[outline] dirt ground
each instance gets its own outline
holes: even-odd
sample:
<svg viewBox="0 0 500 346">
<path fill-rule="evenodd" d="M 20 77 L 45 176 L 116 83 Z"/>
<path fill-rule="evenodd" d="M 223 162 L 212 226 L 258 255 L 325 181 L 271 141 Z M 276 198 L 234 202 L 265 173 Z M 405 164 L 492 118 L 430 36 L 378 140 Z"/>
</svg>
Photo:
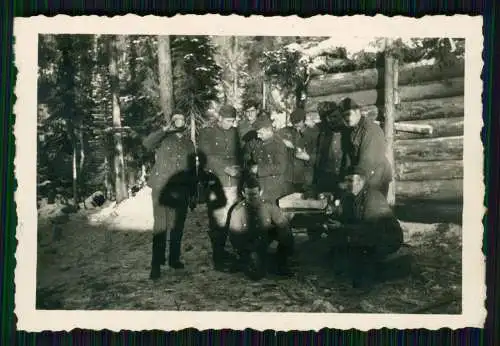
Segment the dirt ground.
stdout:
<svg viewBox="0 0 500 346">
<path fill-rule="evenodd" d="M 162 276 L 156 283 L 149 280 L 152 235 L 148 230 L 114 229 L 108 225 L 89 222 L 89 211 L 76 213 L 63 226 L 60 240 L 53 239 L 51 223 L 39 215 L 37 278 L 37 309 L 130 310 L 264 311 L 287 312 L 403 313 L 436 313 L 457 314 L 461 313 L 461 226 L 456 223 L 416 223 L 402 222 L 405 229 L 405 240 L 411 246 L 406 250 L 412 254 L 412 271 L 407 277 L 380 282 L 368 292 L 353 290 L 347 277 L 334 274 L 332 261 L 328 253 L 328 241 L 324 239 L 310 240 L 303 234 L 297 233 L 297 252 L 294 259 L 296 275 L 289 278 L 281 278 L 271 275 L 258 282 L 249 281 L 243 274 L 213 271 L 211 263 L 211 249 L 206 230 L 206 212 L 201 205 L 188 216 L 183 241 L 183 260 L 187 266 L 183 271 L 162 267 Z"/>
</svg>

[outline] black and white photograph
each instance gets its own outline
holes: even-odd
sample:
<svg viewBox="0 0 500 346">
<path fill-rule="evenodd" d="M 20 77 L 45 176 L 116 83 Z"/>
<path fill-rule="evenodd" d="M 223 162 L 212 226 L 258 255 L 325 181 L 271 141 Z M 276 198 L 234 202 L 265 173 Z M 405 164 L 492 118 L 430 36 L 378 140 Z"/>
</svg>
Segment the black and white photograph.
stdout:
<svg viewBox="0 0 500 346">
<path fill-rule="evenodd" d="M 365 316 L 367 327 L 450 327 L 481 326 L 485 316 L 484 259 L 482 253 L 484 199 L 481 95 L 482 45 L 481 20 L 473 17 L 441 17 L 443 25 L 431 29 L 437 18 L 426 17 L 406 23 L 386 17 L 332 18 L 330 31 L 327 18 L 295 19 L 297 25 L 289 29 L 290 17 L 256 18 L 204 16 L 189 30 L 186 17 L 79 17 L 27 18 L 17 26 L 16 157 L 18 240 L 16 279 L 16 308 L 19 321 L 30 330 L 57 328 L 130 329 L 162 329 L 204 326 L 274 329 L 329 328 L 361 328 Z"/>
</svg>

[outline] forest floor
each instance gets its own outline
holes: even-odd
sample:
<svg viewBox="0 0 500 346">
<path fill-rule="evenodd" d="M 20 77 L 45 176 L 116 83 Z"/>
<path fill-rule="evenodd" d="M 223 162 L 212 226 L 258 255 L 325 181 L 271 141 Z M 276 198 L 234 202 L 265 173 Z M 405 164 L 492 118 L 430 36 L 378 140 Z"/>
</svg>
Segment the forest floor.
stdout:
<svg viewBox="0 0 500 346">
<path fill-rule="evenodd" d="M 116 208 L 110 204 L 97 211 L 81 211 L 75 214 L 63 225 L 60 239 L 54 239 L 48 212 L 39 209 L 37 280 L 37 309 L 78 310 L 177 310 L 309 312 L 384 313 L 436 313 L 461 314 L 462 266 L 462 228 L 459 222 L 401 222 L 405 230 L 405 242 L 411 245 L 412 269 L 408 276 L 379 283 L 369 291 L 358 291 L 351 288 L 349 280 L 341 275 L 334 276 L 326 239 L 310 240 L 305 236 L 297 235 L 297 252 L 294 259 L 296 275 L 289 278 L 279 278 L 271 275 L 258 282 L 249 281 L 243 274 L 213 271 L 211 260 L 211 249 L 206 229 L 206 212 L 202 205 L 188 215 L 183 242 L 182 260 L 187 264 L 185 269 L 176 271 L 165 266 L 160 279 L 155 282 L 148 280 L 151 254 L 151 214 L 148 192 L 143 190 Z"/>
</svg>

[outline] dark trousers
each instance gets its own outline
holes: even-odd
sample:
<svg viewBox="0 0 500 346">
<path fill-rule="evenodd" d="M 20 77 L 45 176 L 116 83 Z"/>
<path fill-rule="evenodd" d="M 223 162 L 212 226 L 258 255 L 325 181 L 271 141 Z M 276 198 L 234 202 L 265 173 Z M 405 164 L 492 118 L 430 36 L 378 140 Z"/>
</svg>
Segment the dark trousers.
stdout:
<svg viewBox="0 0 500 346">
<path fill-rule="evenodd" d="M 346 232 L 346 236 L 348 244 L 348 252 L 350 260 L 350 271 L 355 281 L 370 280 L 378 272 L 377 267 L 388 255 L 397 251 L 401 246 L 403 242 L 403 232 L 397 219 L 389 217 L 379 220 L 376 222 L 357 225 L 354 227 L 347 227 Z"/>
<path fill-rule="evenodd" d="M 172 212 L 168 214 L 175 218 L 173 221 L 173 226 L 170 230 L 166 229 L 165 231 L 155 233 L 153 236 L 152 253 L 152 266 L 159 266 L 166 263 L 166 255 L 167 232 L 170 231 L 169 256 L 169 263 L 173 263 L 180 260 L 181 250 L 181 244 L 185 222 L 188 210 L 187 206 L 171 209 Z"/>
<path fill-rule="evenodd" d="M 209 227 L 208 234 L 211 242 L 212 248 L 212 255 L 213 261 L 216 266 L 220 265 L 225 259 L 226 255 L 225 246 L 227 241 L 228 233 L 227 228 L 218 226 L 215 222 L 209 222 Z"/>
</svg>

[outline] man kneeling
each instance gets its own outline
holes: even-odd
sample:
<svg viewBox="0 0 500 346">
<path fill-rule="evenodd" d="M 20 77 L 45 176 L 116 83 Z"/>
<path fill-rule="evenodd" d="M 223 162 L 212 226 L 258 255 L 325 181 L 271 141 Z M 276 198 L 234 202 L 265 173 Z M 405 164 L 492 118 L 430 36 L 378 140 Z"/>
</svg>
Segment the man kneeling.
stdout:
<svg viewBox="0 0 500 346">
<path fill-rule="evenodd" d="M 280 275 L 291 275 L 288 265 L 288 257 L 293 253 L 294 241 L 287 219 L 278 207 L 274 204 L 261 198 L 262 192 L 257 179 L 254 175 L 244 180 L 242 192 L 244 199 L 236 204 L 230 213 L 228 225 L 229 231 L 229 238 L 233 247 L 237 252 L 248 276 L 252 279 L 257 280 L 265 276 L 267 267 L 267 252 L 269 246 L 272 241 L 278 241 L 277 254 L 277 273 Z"/>
<path fill-rule="evenodd" d="M 346 178 L 347 188 L 351 194 L 342 204 L 342 222 L 349 248 L 352 274 L 354 287 L 369 287 L 382 268 L 381 266 L 387 256 L 399 250 L 403 243 L 403 232 L 401 227 L 386 199 L 381 192 L 365 184 L 366 180 L 359 172 L 355 172 Z"/>
</svg>

